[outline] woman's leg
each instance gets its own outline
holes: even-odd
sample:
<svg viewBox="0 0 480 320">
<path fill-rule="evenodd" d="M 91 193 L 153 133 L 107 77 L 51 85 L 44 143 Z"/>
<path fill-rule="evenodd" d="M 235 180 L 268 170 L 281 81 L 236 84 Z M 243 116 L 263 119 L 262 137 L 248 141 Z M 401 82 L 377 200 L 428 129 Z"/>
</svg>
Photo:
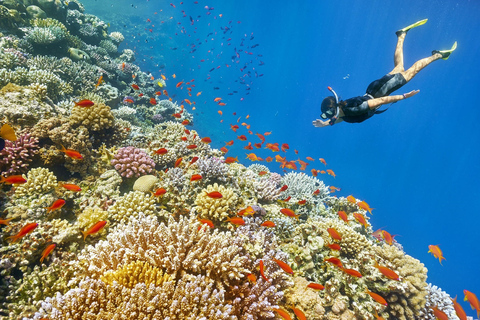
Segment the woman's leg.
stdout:
<svg viewBox="0 0 480 320">
<path fill-rule="evenodd" d="M 397 32 L 397 44 L 395 49 L 394 58 L 394 69 L 388 74 L 393 74 L 400 73 L 404 71 L 403 50 L 403 45 L 406 34 L 406 32 Z"/>
<path fill-rule="evenodd" d="M 420 60 L 414 63 L 410 68 L 405 71 L 401 72 L 407 82 L 408 82 L 424 68 L 432 62 L 442 58 L 442 54 L 438 53 L 436 53 L 431 56 Z"/>
</svg>

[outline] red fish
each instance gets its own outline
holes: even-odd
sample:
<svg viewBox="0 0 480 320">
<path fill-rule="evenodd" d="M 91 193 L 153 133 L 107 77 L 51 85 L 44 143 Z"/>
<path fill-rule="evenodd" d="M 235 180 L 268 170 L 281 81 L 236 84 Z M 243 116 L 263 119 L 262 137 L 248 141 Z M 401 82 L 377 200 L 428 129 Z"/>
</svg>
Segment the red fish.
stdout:
<svg viewBox="0 0 480 320">
<path fill-rule="evenodd" d="M 339 244 L 335 243 L 331 244 L 327 244 L 326 246 L 333 250 L 337 250 L 337 251 L 341 250 L 341 248 Z"/>
<path fill-rule="evenodd" d="M 43 263 L 43 261 L 45 258 L 47 256 L 53 251 L 56 246 L 56 244 L 54 243 L 52 243 L 43 250 L 40 260 L 40 263 Z"/>
<path fill-rule="evenodd" d="M 225 163 L 230 164 L 236 162 L 238 162 L 238 157 L 232 158 L 234 157 L 228 157 L 225 159 Z"/>
<path fill-rule="evenodd" d="M 307 201 L 306 199 L 302 200 L 301 200 L 296 203 L 300 205 L 305 205 Z"/>
<path fill-rule="evenodd" d="M 291 267 L 286 263 L 282 261 L 275 258 L 272 258 L 272 260 L 276 262 L 279 266 L 283 270 L 288 273 L 293 275 L 293 271 Z"/>
<path fill-rule="evenodd" d="M 156 105 L 157 103 L 157 102 L 155 98 L 153 96 L 152 98 L 150 98 L 149 102 L 151 103 L 149 104 Z"/>
<path fill-rule="evenodd" d="M 228 146 L 230 146 L 234 144 L 234 140 L 232 140 L 224 143 Z"/>
<path fill-rule="evenodd" d="M 21 229 L 16 235 L 8 237 L 7 239 L 10 240 L 11 238 L 11 243 L 15 243 L 16 242 L 20 239 L 32 232 L 38 225 L 38 223 L 29 223 L 22 227 Z"/>
<path fill-rule="evenodd" d="M 214 225 L 212 221 L 208 219 L 204 219 L 200 218 L 198 219 L 201 224 L 207 224 L 210 228 L 214 228 Z"/>
<path fill-rule="evenodd" d="M 243 225 L 245 224 L 245 220 L 244 222 L 243 218 L 239 217 L 230 217 L 225 220 L 235 225 Z"/>
<path fill-rule="evenodd" d="M 360 278 L 362 277 L 361 273 L 356 270 L 352 269 L 350 269 L 342 268 L 343 271 L 348 274 L 352 276 Z"/>
<path fill-rule="evenodd" d="M 325 258 L 324 261 L 329 262 L 334 265 L 340 268 L 343 268 L 343 265 L 339 258 L 333 257 L 329 257 L 331 258 Z"/>
<path fill-rule="evenodd" d="M 366 228 L 368 228 L 368 224 L 366 220 L 365 216 L 360 213 L 353 213 L 353 215 L 356 221 L 362 225 Z"/>
<path fill-rule="evenodd" d="M 27 182 L 27 180 L 20 175 L 14 175 L 6 177 L 1 176 L 0 179 L 0 183 L 4 183 L 8 185 L 15 184 L 22 184 Z"/>
<path fill-rule="evenodd" d="M 345 222 L 348 223 L 348 219 L 347 215 L 345 211 L 338 211 L 338 214 L 341 219 Z"/>
<path fill-rule="evenodd" d="M 0 225 L 8 225 L 10 220 L 14 219 L 12 218 L 8 218 L 10 219 L 0 219 Z"/>
<path fill-rule="evenodd" d="M 77 160 L 82 160 L 83 158 L 83 157 L 79 152 L 72 149 L 67 149 L 62 145 L 61 144 L 62 149 L 59 151 L 66 153 L 64 154 L 71 158 Z"/>
<path fill-rule="evenodd" d="M 191 176 L 190 181 L 195 181 L 203 179 L 201 178 L 203 177 L 199 174 L 195 174 Z"/>
<path fill-rule="evenodd" d="M 255 275 L 250 273 L 250 274 L 247 275 L 247 278 L 251 283 L 256 284 L 257 279 Z"/>
<path fill-rule="evenodd" d="M 275 227 L 275 223 L 271 221 L 268 220 L 264 222 L 261 225 L 261 226 L 266 227 Z"/>
<path fill-rule="evenodd" d="M 78 186 L 74 184 L 61 184 L 60 186 L 70 191 L 77 192 L 81 191 L 81 188 Z"/>
<path fill-rule="evenodd" d="M 295 307 L 296 306 L 291 306 L 291 308 L 296 316 L 299 320 L 307 320 L 305 315 L 303 311 Z"/>
<path fill-rule="evenodd" d="M 198 148 L 197 147 L 197 145 L 193 144 L 189 145 L 186 147 L 186 148 L 190 150 Z"/>
<path fill-rule="evenodd" d="M 152 192 L 152 195 L 156 197 L 164 195 L 166 193 L 166 189 L 162 188 L 158 188 L 155 192 Z"/>
<path fill-rule="evenodd" d="M 209 137 L 205 137 L 201 139 L 201 143 L 202 142 L 207 144 L 212 142 L 212 141 Z"/>
<path fill-rule="evenodd" d="M 270 280 L 267 278 L 266 277 L 264 273 L 264 265 L 263 260 L 260 260 L 259 265 L 260 273 L 262 277 L 265 281 L 269 282 Z"/>
<path fill-rule="evenodd" d="M 283 152 L 287 152 L 285 151 L 289 149 L 289 145 L 287 143 L 283 143 L 285 144 L 282 144 L 281 149 Z"/>
<path fill-rule="evenodd" d="M 285 215 L 289 217 L 293 217 L 297 219 L 298 221 L 298 217 L 301 215 L 296 215 L 294 211 L 288 208 L 283 208 L 279 210 L 281 211 L 280 212 Z"/>
<path fill-rule="evenodd" d="M 249 142 L 247 146 L 244 147 L 244 149 L 249 150 L 253 150 L 253 148 L 251 144 L 251 142 Z"/>
<path fill-rule="evenodd" d="M 366 288 L 366 293 L 368 293 L 372 298 L 373 299 L 377 302 L 385 306 L 389 305 L 388 304 L 386 300 L 381 296 L 376 293 L 372 292 L 367 289 Z"/>
<path fill-rule="evenodd" d="M 454 306 L 454 307 L 456 314 L 460 320 L 467 320 L 467 317 L 465 312 L 461 305 L 456 301 L 457 297 L 457 296 L 453 299 L 451 299 Z"/>
<path fill-rule="evenodd" d="M 93 106 L 95 103 L 93 101 L 85 99 L 81 100 L 77 102 L 74 102 L 75 106 L 87 108 Z"/>
<path fill-rule="evenodd" d="M 465 297 L 464 300 L 469 302 L 471 307 L 477 311 L 477 318 L 480 318 L 480 303 L 476 295 L 473 293 L 467 290 L 464 290 Z"/>
<path fill-rule="evenodd" d="M 331 237 L 335 240 L 341 241 L 342 239 L 341 235 L 340 235 L 336 229 L 332 227 L 333 228 L 328 228 L 327 230 Z"/>
<path fill-rule="evenodd" d="M 131 87 L 135 90 L 139 90 L 140 89 L 138 85 L 136 84 L 132 84 Z"/>
<path fill-rule="evenodd" d="M 223 148 L 220 148 L 220 151 L 224 152 L 222 153 L 227 153 L 228 151 L 229 150 L 225 147 L 221 147 Z"/>
<path fill-rule="evenodd" d="M 241 136 L 237 136 L 237 140 L 238 139 L 242 141 L 246 141 L 247 139 L 248 138 L 244 135 L 239 135 Z"/>
<path fill-rule="evenodd" d="M 324 286 L 320 284 L 316 283 L 310 283 L 306 286 L 309 288 L 311 288 L 317 291 L 324 290 Z"/>
<path fill-rule="evenodd" d="M 223 197 L 223 196 L 220 192 L 216 191 L 208 192 L 205 191 L 207 196 L 214 199 L 219 199 Z"/>
<path fill-rule="evenodd" d="M 286 190 L 287 190 L 288 186 L 287 185 L 283 185 L 280 189 L 280 192 L 282 192 Z"/>
<path fill-rule="evenodd" d="M 193 157 L 189 164 L 189 166 L 195 163 L 195 162 L 200 158 L 196 156 L 194 157 Z"/>
<path fill-rule="evenodd" d="M 56 210 L 60 209 L 65 205 L 66 201 L 63 199 L 57 199 L 50 207 L 44 208 L 47 209 L 47 213 L 49 213 Z"/>
<path fill-rule="evenodd" d="M 376 261 L 374 267 L 378 269 L 383 275 L 392 280 L 400 281 L 398 274 L 396 273 L 392 270 L 384 266 L 380 266 Z"/>
<path fill-rule="evenodd" d="M 165 148 L 161 148 L 157 150 L 154 152 L 154 154 L 163 155 L 167 153 L 169 151 Z"/>
<path fill-rule="evenodd" d="M 106 225 L 107 221 L 100 221 L 96 223 L 96 224 L 86 231 L 81 231 L 84 237 L 84 240 L 86 240 L 86 238 L 89 234 L 90 235 L 97 233 L 101 230 L 102 230 L 105 225 Z"/>
<path fill-rule="evenodd" d="M 438 308 L 437 306 L 433 306 L 435 307 L 430 307 L 432 310 L 436 319 L 441 320 L 449 320 L 449 319 L 446 313 L 439 309 Z"/>
<path fill-rule="evenodd" d="M 181 86 L 183 83 L 183 81 L 181 81 L 177 83 L 176 86 L 177 88 Z"/>
<path fill-rule="evenodd" d="M 175 161 L 174 168 L 178 167 L 181 163 L 183 159 L 184 158 L 179 157 L 181 158 L 179 158 Z"/>
<path fill-rule="evenodd" d="M 443 256 L 443 254 L 441 250 L 438 245 L 430 245 L 428 246 L 429 250 L 428 253 L 433 253 L 431 254 L 435 257 L 433 258 L 438 258 L 441 265 L 442 260 L 446 260 Z"/>
<path fill-rule="evenodd" d="M 288 313 L 288 312 L 278 307 L 272 309 L 274 310 L 274 311 L 285 320 L 292 320 L 292 319 Z"/>
</svg>

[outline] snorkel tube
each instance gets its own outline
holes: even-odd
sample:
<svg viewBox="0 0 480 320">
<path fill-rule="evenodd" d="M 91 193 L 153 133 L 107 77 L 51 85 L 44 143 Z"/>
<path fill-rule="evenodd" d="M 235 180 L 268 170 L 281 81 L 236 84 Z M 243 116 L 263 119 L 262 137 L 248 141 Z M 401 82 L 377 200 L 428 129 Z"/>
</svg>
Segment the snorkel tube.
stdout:
<svg viewBox="0 0 480 320">
<path fill-rule="evenodd" d="M 338 95 L 336 93 L 329 85 L 327 88 L 327 89 L 332 92 L 335 98 L 336 102 L 336 109 L 335 114 L 330 120 L 330 125 L 333 125 L 335 123 L 338 118 L 340 110 L 338 103 L 339 103 Z"/>
</svg>

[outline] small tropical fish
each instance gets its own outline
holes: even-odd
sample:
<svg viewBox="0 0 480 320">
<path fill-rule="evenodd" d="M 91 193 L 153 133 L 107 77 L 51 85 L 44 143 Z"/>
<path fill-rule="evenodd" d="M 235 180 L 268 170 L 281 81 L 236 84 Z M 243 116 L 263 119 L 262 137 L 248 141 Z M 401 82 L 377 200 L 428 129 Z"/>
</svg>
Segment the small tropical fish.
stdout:
<svg viewBox="0 0 480 320">
<path fill-rule="evenodd" d="M 451 297 L 452 303 L 453 303 L 456 314 L 460 320 L 467 320 L 467 317 L 465 312 L 461 305 L 456 301 L 457 297 L 457 295 L 453 300 Z"/>
<path fill-rule="evenodd" d="M 64 199 L 57 199 L 50 207 L 44 208 L 47 209 L 47 213 L 49 213 L 53 211 L 61 209 L 64 206 L 66 202 Z"/>
<path fill-rule="evenodd" d="M 190 105 L 193 103 L 188 99 L 184 99 L 184 101 Z"/>
<path fill-rule="evenodd" d="M 181 81 L 177 83 L 176 86 L 177 88 L 181 86 L 183 83 L 183 81 Z"/>
<path fill-rule="evenodd" d="M 223 196 L 220 192 L 216 191 L 208 192 L 205 191 L 207 196 L 213 199 L 219 199 L 223 197 Z"/>
<path fill-rule="evenodd" d="M 433 306 L 435 307 L 430 307 L 432 310 L 436 319 L 441 320 L 449 320 L 449 319 L 446 313 L 439 309 L 438 308 L 437 306 Z"/>
<path fill-rule="evenodd" d="M 374 267 L 378 269 L 383 275 L 392 280 L 400 281 L 399 276 L 399 275 L 392 270 L 387 267 L 383 266 L 381 266 L 376 262 L 375 261 Z"/>
<path fill-rule="evenodd" d="M 162 91 L 165 96 L 168 96 L 168 94 L 167 90 L 164 90 Z"/>
<path fill-rule="evenodd" d="M 181 114 L 179 113 L 176 113 L 172 114 L 172 116 L 178 119 L 179 118 L 181 118 Z"/>
<path fill-rule="evenodd" d="M 276 262 L 279 266 L 283 270 L 288 273 L 293 275 L 293 271 L 291 267 L 286 263 L 282 261 L 275 258 L 272 258 L 272 260 Z"/>
<path fill-rule="evenodd" d="M 195 181 L 203 179 L 201 178 L 203 177 L 199 174 L 195 174 L 191 176 L 190 181 Z"/>
<path fill-rule="evenodd" d="M 0 179 L 0 183 L 4 183 L 8 185 L 15 184 L 22 184 L 27 182 L 27 180 L 20 175 L 14 175 L 6 177 L 1 176 Z"/>
<path fill-rule="evenodd" d="M 125 62 L 123 62 L 121 67 L 122 73 L 124 71 L 125 67 Z"/>
<path fill-rule="evenodd" d="M 330 193 L 332 193 L 336 191 L 341 191 L 341 188 L 333 187 L 335 186 L 330 186 L 329 189 L 330 189 Z"/>
<path fill-rule="evenodd" d="M 368 228 L 368 224 L 366 220 L 365 216 L 360 213 L 353 213 L 353 215 L 356 221 L 362 225 L 366 228 Z"/>
<path fill-rule="evenodd" d="M 162 73 L 161 78 L 164 80 L 166 80 L 165 74 L 164 76 Z"/>
<path fill-rule="evenodd" d="M 134 100 L 129 98 L 124 98 L 123 102 L 124 100 L 124 102 L 133 104 L 134 102 Z"/>
<path fill-rule="evenodd" d="M 239 217 L 230 217 L 226 219 L 226 221 L 238 226 L 239 225 L 243 225 L 245 224 L 245 220 L 244 222 L 243 218 Z"/>
<path fill-rule="evenodd" d="M 311 169 L 312 176 L 317 177 L 318 175 L 318 170 L 314 169 Z"/>
<path fill-rule="evenodd" d="M 341 235 L 340 235 L 336 229 L 332 227 L 333 228 L 327 228 L 327 230 L 331 237 L 335 240 L 341 241 L 342 239 Z"/>
<path fill-rule="evenodd" d="M 194 157 L 193 157 L 189 164 L 189 166 L 195 163 L 195 162 L 200 158 L 196 156 Z"/>
<path fill-rule="evenodd" d="M 197 145 L 193 144 L 189 145 L 186 147 L 186 148 L 190 150 L 198 148 L 197 147 Z"/>
<path fill-rule="evenodd" d="M 256 161 L 258 160 L 257 156 L 253 153 L 249 153 L 251 154 L 247 154 L 247 158 L 245 159 L 248 159 L 252 161 Z"/>
<path fill-rule="evenodd" d="M 179 158 L 175 161 L 174 168 L 178 167 L 181 163 L 183 159 L 184 158 L 179 157 L 181 158 Z"/>
<path fill-rule="evenodd" d="M 322 158 L 318 158 L 320 159 L 318 160 L 326 166 L 327 165 L 326 161 Z"/>
<path fill-rule="evenodd" d="M 357 206 L 366 211 L 368 211 L 371 215 L 371 211 L 373 210 L 373 208 L 369 208 L 371 207 L 364 201 L 362 201 L 358 203 Z"/>
<path fill-rule="evenodd" d="M 214 102 L 217 102 L 223 100 L 219 97 L 218 97 L 214 99 Z"/>
<path fill-rule="evenodd" d="M 61 144 L 62 149 L 59 151 L 66 153 L 64 154 L 71 158 L 77 160 L 83 160 L 83 157 L 79 152 L 72 149 L 67 149 L 62 145 Z"/>
<path fill-rule="evenodd" d="M 255 211 L 251 206 L 248 206 L 247 208 L 240 210 L 237 214 L 237 215 L 242 216 L 254 215 Z"/>
<path fill-rule="evenodd" d="M 384 230 L 382 230 L 382 234 L 383 238 L 387 244 L 392 245 L 393 245 L 394 239 L 395 236 L 392 236 L 391 234 Z"/>
<path fill-rule="evenodd" d="M 323 285 L 316 283 L 310 283 L 306 286 L 309 288 L 311 288 L 317 291 L 324 290 L 325 287 Z"/>
<path fill-rule="evenodd" d="M 373 299 L 377 302 L 385 306 L 389 305 L 388 304 L 386 300 L 383 297 L 376 293 L 369 291 L 371 290 L 366 289 L 366 293 L 368 293 L 372 298 Z"/>
<path fill-rule="evenodd" d="M 152 195 L 156 197 L 164 195 L 166 193 L 166 189 L 162 188 L 158 188 L 155 192 L 152 192 Z"/>
<path fill-rule="evenodd" d="M 230 164 L 236 162 L 238 162 L 238 157 L 232 158 L 234 157 L 228 157 L 225 159 L 225 163 Z"/>
<path fill-rule="evenodd" d="M 277 200 L 283 202 L 288 202 L 291 198 L 291 196 L 286 197 L 288 198 L 282 199 Z"/>
<path fill-rule="evenodd" d="M 2 139 L 12 141 L 16 141 L 17 139 L 14 129 L 8 124 L 4 124 L 0 129 L 0 136 Z"/>
<path fill-rule="evenodd" d="M 197 97 L 201 95 L 203 93 L 201 91 L 196 94 Z"/>
<path fill-rule="evenodd" d="M 282 144 L 281 149 L 283 152 L 287 152 L 285 151 L 289 149 L 289 145 L 287 143 L 283 143 L 285 144 Z"/>
<path fill-rule="evenodd" d="M 288 186 L 287 185 L 283 185 L 280 189 L 280 192 L 282 192 L 286 190 L 287 190 Z"/>
<path fill-rule="evenodd" d="M 242 141 L 246 141 L 247 139 L 248 138 L 244 135 L 239 135 L 241 136 L 237 136 L 237 140 L 238 139 Z"/>
<path fill-rule="evenodd" d="M 441 250 L 438 245 L 430 245 L 428 246 L 429 250 L 428 253 L 433 253 L 431 254 L 435 257 L 433 258 L 438 258 L 441 265 L 442 260 L 446 260 L 443 256 L 443 254 Z"/>
<path fill-rule="evenodd" d="M 265 281 L 269 282 L 270 280 L 267 278 L 266 277 L 264 273 L 264 265 L 263 260 L 260 260 L 259 265 L 259 267 L 260 273 L 262 277 Z"/>
<path fill-rule="evenodd" d="M 101 75 L 98 80 L 95 86 L 95 89 L 99 88 L 97 87 L 100 86 L 101 83 L 104 82 L 103 79 L 103 75 Z M 124 68 L 124 62 L 122 66 L 122 72 Z"/>
<path fill-rule="evenodd" d="M 135 90 L 139 90 L 140 89 L 138 85 L 136 84 L 132 84 L 131 87 Z"/>
<path fill-rule="evenodd" d="M 88 235 L 91 235 L 96 233 L 103 229 L 104 226 L 106 225 L 107 221 L 99 221 L 89 229 L 86 231 L 81 231 L 84 237 L 84 241 Z"/>
<path fill-rule="evenodd" d="M 207 144 L 212 142 L 212 141 L 209 137 L 205 137 L 201 139 L 201 143 L 202 142 Z"/>
<path fill-rule="evenodd" d="M 183 125 L 187 125 L 191 122 L 187 119 L 186 119 L 184 120 L 183 120 L 181 124 Z"/>
<path fill-rule="evenodd" d="M 22 227 L 21 229 L 17 234 L 9 237 L 6 239 L 11 239 L 11 243 L 15 243 L 16 242 L 20 239 L 32 232 L 38 225 L 38 223 L 29 223 Z"/>
<path fill-rule="evenodd" d="M 341 250 L 341 248 L 339 244 L 335 243 L 331 244 L 327 244 L 326 246 L 333 250 L 337 250 L 337 251 Z"/>
<path fill-rule="evenodd" d="M 480 318 L 480 303 L 476 295 L 473 293 L 467 290 L 464 290 L 464 292 L 465 296 L 464 301 L 468 301 L 470 304 L 471 308 L 476 310 L 477 312 L 477 318 Z"/>
<path fill-rule="evenodd" d="M 95 103 L 93 101 L 85 99 L 81 100 L 77 102 L 74 102 L 75 106 L 87 108 L 93 106 Z"/>
<path fill-rule="evenodd" d="M 227 153 L 228 151 L 228 150 L 225 146 L 221 148 L 220 147 L 220 151 L 224 152 L 222 153 Z"/>
<path fill-rule="evenodd" d="M 10 219 L 0 219 L 0 225 L 8 225 L 10 220 L 14 219 L 12 218 L 8 218 Z"/>
<path fill-rule="evenodd" d="M 329 169 L 326 170 L 327 173 L 335 178 L 336 176 L 333 170 Z"/>
<path fill-rule="evenodd" d="M 348 219 L 347 215 L 345 211 L 338 211 L 338 214 L 340 218 L 341 219 L 346 223 L 348 223 Z"/>
<path fill-rule="evenodd" d="M 163 155 L 167 153 L 169 151 L 165 148 L 161 148 L 159 149 L 155 151 L 154 150 L 154 154 Z"/>
<path fill-rule="evenodd" d="M 212 221 L 208 219 L 198 218 L 200 219 L 198 219 L 201 224 L 207 224 L 210 228 L 214 228 L 214 225 Z"/>
<path fill-rule="evenodd" d="M 256 284 L 257 279 L 255 275 L 250 273 L 251 274 L 247 274 L 247 278 L 251 283 Z"/>
<path fill-rule="evenodd" d="M 342 268 L 343 271 L 348 274 L 352 276 L 360 278 L 362 277 L 361 273 L 356 270 L 352 269 L 350 269 Z"/>
<path fill-rule="evenodd" d="M 356 198 L 351 195 L 349 195 L 348 197 L 347 195 L 347 200 L 351 203 L 356 204 Z"/>
<path fill-rule="evenodd" d="M 81 188 L 78 186 L 74 184 L 69 184 L 63 183 L 65 184 L 60 184 L 60 186 L 70 191 L 77 192 L 81 191 Z"/>
<path fill-rule="evenodd" d="M 219 115 L 223 115 L 223 112 L 220 110 L 217 111 Z"/>
<path fill-rule="evenodd" d="M 331 258 L 325 258 L 324 261 L 328 262 L 340 268 L 343 268 L 343 265 L 339 258 L 333 257 L 329 257 Z"/>
<path fill-rule="evenodd" d="M 43 250 L 40 260 L 40 263 L 43 263 L 43 261 L 45 258 L 47 256 L 53 251 L 56 246 L 56 244 L 54 243 L 52 243 Z"/>
<path fill-rule="evenodd" d="M 296 203 L 300 205 L 305 205 L 307 201 L 306 199 L 302 200 L 301 200 Z"/>
<path fill-rule="evenodd" d="M 306 317 L 303 311 L 299 309 L 294 306 L 291 306 L 291 308 L 296 316 L 299 320 L 306 320 Z"/>
<path fill-rule="evenodd" d="M 155 98 L 153 97 L 151 97 L 149 101 L 151 103 L 149 104 L 156 105 L 157 103 L 157 102 Z"/>
<path fill-rule="evenodd" d="M 279 210 L 281 211 L 280 212 L 285 215 L 289 217 L 293 217 L 297 219 L 298 221 L 298 217 L 301 215 L 296 215 L 294 211 L 288 208 L 283 208 Z"/>
<path fill-rule="evenodd" d="M 285 320 L 292 320 L 292 319 L 288 313 L 288 312 L 284 310 L 279 307 L 278 307 L 271 309 L 274 311 Z"/>
<path fill-rule="evenodd" d="M 266 221 L 265 221 L 260 225 L 264 227 L 270 227 L 268 228 L 274 227 L 276 226 L 274 222 L 268 220 Z"/>
</svg>

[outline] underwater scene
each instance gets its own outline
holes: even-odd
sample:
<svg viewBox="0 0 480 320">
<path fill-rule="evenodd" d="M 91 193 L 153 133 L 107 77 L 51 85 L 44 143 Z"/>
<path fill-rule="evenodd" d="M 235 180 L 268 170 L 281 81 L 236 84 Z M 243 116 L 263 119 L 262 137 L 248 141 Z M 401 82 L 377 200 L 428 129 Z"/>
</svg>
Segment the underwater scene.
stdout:
<svg viewBox="0 0 480 320">
<path fill-rule="evenodd" d="M 0 0 L 0 319 L 203 319 L 285 319 L 334 320 L 363 319 L 474 320 L 480 316 L 480 250 L 478 243 L 480 220 L 480 131 L 477 124 L 480 111 L 474 98 L 480 87 L 476 56 L 480 51 L 480 4 L 475 1 L 327 1 L 115 0 Z"/>
</svg>

